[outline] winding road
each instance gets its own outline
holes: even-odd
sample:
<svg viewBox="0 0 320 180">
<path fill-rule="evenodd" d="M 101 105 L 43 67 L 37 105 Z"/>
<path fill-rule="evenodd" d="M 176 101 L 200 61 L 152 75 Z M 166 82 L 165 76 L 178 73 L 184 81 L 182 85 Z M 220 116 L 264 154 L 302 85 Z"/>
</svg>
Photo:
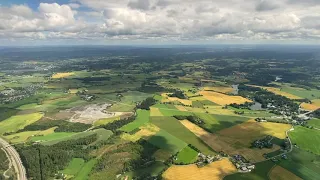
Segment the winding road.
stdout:
<svg viewBox="0 0 320 180">
<path fill-rule="evenodd" d="M 20 180 L 27 180 L 26 171 L 23 165 L 19 155 L 16 150 L 15 150 L 13 146 L 12 146 L 7 142 L 4 139 L 0 138 L 0 146 L 6 153 L 8 157 L 14 168 L 17 175 L 17 179 Z"/>
</svg>

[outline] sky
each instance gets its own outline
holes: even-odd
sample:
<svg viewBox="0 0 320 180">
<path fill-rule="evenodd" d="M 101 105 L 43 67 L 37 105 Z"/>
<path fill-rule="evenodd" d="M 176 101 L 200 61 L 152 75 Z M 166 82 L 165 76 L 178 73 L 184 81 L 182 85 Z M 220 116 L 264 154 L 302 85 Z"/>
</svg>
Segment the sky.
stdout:
<svg viewBox="0 0 320 180">
<path fill-rule="evenodd" d="M 92 44 L 96 45 L 111 44 L 203 44 L 230 43 L 282 43 L 297 44 L 301 43 L 320 44 L 320 0 L 0 0 L 0 46 L 24 45 L 87 45 Z"/>
</svg>

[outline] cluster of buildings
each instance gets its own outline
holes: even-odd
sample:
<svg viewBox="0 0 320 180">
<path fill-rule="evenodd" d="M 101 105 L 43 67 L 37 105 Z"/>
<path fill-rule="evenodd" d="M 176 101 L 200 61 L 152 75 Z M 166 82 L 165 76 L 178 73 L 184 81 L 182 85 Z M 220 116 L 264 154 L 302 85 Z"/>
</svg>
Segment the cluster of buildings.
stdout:
<svg viewBox="0 0 320 180">
<path fill-rule="evenodd" d="M 231 159 L 231 162 L 235 165 L 239 172 L 244 172 L 242 173 L 251 172 L 254 168 L 255 170 L 255 165 L 252 164 L 247 161 L 243 156 L 239 155 L 233 155 Z"/>
<path fill-rule="evenodd" d="M 209 155 L 205 155 L 201 153 L 198 153 L 198 162 L 196 164 L 199 168 L 211 163 L 215 161 L 217 161 L 221 159 L 221 156 L 219 155 L 213 156 Z"/>
</svg>

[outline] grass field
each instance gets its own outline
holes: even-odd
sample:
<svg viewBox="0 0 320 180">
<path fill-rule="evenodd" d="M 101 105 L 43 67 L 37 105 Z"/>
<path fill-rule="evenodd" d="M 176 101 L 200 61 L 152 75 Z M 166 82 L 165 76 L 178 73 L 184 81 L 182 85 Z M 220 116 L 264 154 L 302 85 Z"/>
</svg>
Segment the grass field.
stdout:
<svg viewBox="0 0 320 180">
<path fill-rule="evenodd" d="M 156 134 L 159 130 L 160 132 L 160 128 L 156 126 L 155 125 L 150 123 L 147 123 L 143 125 L 138 129 L 140 129 L 139 131 L 133 134 L 125 133 L 121 134 L 121 137 L 122 139 L 134 142 L 138 141 L 141 138 L 147 139 L 152 136 Z"/>
<path fill-rule="evenodd" d="M 163 171 L 163 168 L 164 170 L 166 166 L 161 162 L 157 161 L 156 162 L 149 166 L 145 168 L 139 169 L 137 169 L 133 171 L 126 173 L 122 176 L 120 177 L 128 177 L 129 180 L 136 176 L 141 176 L 145 174 L 151 174 L 152 176 L 156 176 Z"/>
<path fill-rule="evenodd" d="M 286 86 L 282 88 L 281 87 L 281 91 L 283 91 L 294 95 L 302 98 L 306 98 L 310 100 L 317 99 L 319 99 L 320 97 L 320 91 L 316 89 L 307 90 L 305 89 L 292 87 Z"/>
<path fill-rule="evenodd" d="M 249 120 L 249 118 L 237 116 L 230 116 L 213 114 L 201 113 L 194 113 L 205 122 L 204 127 L 211 132 L 216 132 L 223 129 L 228 128 L 233 126 L 244 122 L 248 120 Z"/>
<path fill-rule="evenodd" d="M 63 171 L 63 173 L 69 176 L 73 176 L 73 177 L 77 175 L 85 163 L 85 160 L 81 158 L 73 158 L 66 168 Z"/>
<path fill-rule="evenodd" d="M 220 93 L 209 91 L 200 91 L 200 94 L 204 96 L 207 99 L 215 103 L 223 106 L 224 105 L 232 104 L 233 103 L 242 104 L 246 102 L 251 102 L 251 100 L 244 98 L 240 96 L 232 96 Z"/>
<path fill-rule="evenodd" d="M 45 136 L 54 133 L 54 129 L 55 131 L 56 127 L 54 127 L 47 130 L 41 131 L 27 131 L 19 133 L 14 134 L 7 136 L 3 137 L 6 139 L 11 143 L 15 143 L 13 144 L 26 142 L 30 139 L 28 138 L 39 136 Z"/>
<path fill-rule="evenodd" d="M 296 126 L 295 125 L 294 130 L 289 132 L 289 136 L 291 139 L 293 143 L 298 144 L 296 145 L 302 149 L 313 152 L 314 153 L 320 155 L 320 145 L 319 147 L 320 141 L 320 132 L 319 130 L 311 129 L 299 126 Z"/>
<path fill-rule="evenodd" d="M 7 119 L 0 122 L 0 134 L 2 134 L 6 132 L 15 132 L 19 130 L 24 128 L 26 126 L 35 122 L 39 120 L 43 117 L 44 114 L 42 113 L 33 113 L 31 114 L 19 115 L 13 116 Z"/>
<path fill-rule="evenodd" d="M 148 138 L 147 141 L 156 146 L 162 149 L 166 150 L 172 154 L 174 154 L 187 146 L 187 143 L 170 134 L 164 130 L 160 130 L 160 131 L 155 134 L 155 135 Z"/>
<path fill-rule="evenodd" d="M 195 165 L 194 164 L 190 165 L 180 166 L 175 165 L 171 166 L 168 170 L 164 172 L 163 177 L 164 180 L 195 180 L 216 179 L 221 179 L 225 176 L 236 172 L 236 169 L 234 165 L 227 159 L 222 159 L 224 160 L 216 161 L 201 168 L 199 168 Z"/>
<path fill-rule="evenodd" d="M 85 180 L 89 179 L 89 176 L 91 171 L 94 167 L 96 165 L 97 161 L 96 159 L 93 159 L 89 161 L 84 164 L 77 175 L 75 177 L 73 180 Z"/>
<path fill-rule="evenodd" d="M 57 73 L 52 75 L 52 78 L 55 79 L 63 78 L 71 76 L 75 74 L 74 72 L 66 72 L 64 73 Z"/>
<path fill-rule="evenodd" d="M 178 153 L 177 158 L 174 162 L 180 164 L 178 163 L 188 164 L 193 163 L 197 160 L 198 152 L 188 146 L 187 146 Z"/>
<path fill-rule="evenodd" d="M 151 107 L 150 110 L 150 116 L 162 116 L 162 115 L 161 111 L 157 108 L 153 107 Z"/>
<path fill-rule="evenodd" d="M 141 109 L 137 110 L 137 115 L 136 119 L 132 122 L 126 125 L 119 129 L 125 132 L 130 132 L 138 128 L 149 121 L 150 115 L 150 111 L 144 110 L 139 110 Z"/>
<path fill-rule="evenodd" d="M 293 151 L 289 154 L 288 155 L 288 160 L 281 160 L 279 164 L 282 167 L 290 171 L 299 177 L 305 180 L 311 180 L 318 179 L 320 176 L 320 156 L 303 150 L 298 148 L 293 148 Z"/>
<path fill-rule="evenodd" d="M 166 93 L 162 93 L 164 94 L 161 94 L 162 98 L 161 102 L 165 103 L 166 102 L 180 102 L 181 104 L 188 105 L 192 105 L 192 101 L 187 99 L 180 99 L 176 97 L 169 97 Z"/>
<path fill-rule="evenodd" d="M 320 119 L 314 119 L 307 121 L 308 123 L 308 125 L 310 125 L 316 128 L 320 129 Z"/>
<path fill-rule="evenodd" d="M 268 176 L 268 175 L 270 171 L 275 165 L 272 161 L 263 161 L 265 162 L 261 162 L 254 165 L 256 166 L 255 168 L 252 172 L 248 173 L 238 173 L 226 176 L 223 180 L 264 180 L 269 179 Z"/>
<path fill-rule="evenodd" d="M 211 148 L 206 145 L 203 141 L 196 136 L 190 131 L 180 123 L 180 121 L 172 117 L 152 117 L 151 120 L 151 122 L 160 128 L 166 131 L 176 137 L 189 144 L 191 144 L 197 148 L 202 152 L 206 154 L 215 154 Z"/>
<path fill-rule="evenodd" d="M 184 120 L 180 122 L 187 128 L 191 131 L 213 149 L 217 152 L 222 151 L 230 155 L 240 154 L 244 156 L 248 160 L 252 162 L 258 162 L 264 160 L 263 154 L 272 152 L 281 148 L 279 146 L 275 146 L 270 149 L 256 149 L 250 148 L 250 143 L 257 138 L 265 136 L 262 131 L 259 135 L 256 130 L 256 134 L 251 134 L 249 130 L 245 130 L 236 132 L 230 138 L 228 134 L 227 135 L 213 134 L 208 132 L 196 125 L 187 120 Z M 247 134 L 248 138 L 241 134 L 242 133 Z M 236 134 L 240 134 L 238 138 Z M 258 135 L 257 137 L 254 135 Z"/>
<path fill-rule="evenodd" d="M 52 145 L 60 142 L 69 140 L 82 138 L 88 136 L 95 134 L 97 134 L 97 141 L 93 143 L 96 143 L 100 141 L 108 139 L 112 134 L 112 132 L 108 130 L 102 129 L 96 129 L 96 130 L 84 132 L 77 133 L 61 132 L 51 134 L 44 136 L 33 137 L 32 136 L 31 141 L 41 141 L 41 144 L 44 145 Z"/>
<path fill-rule="evenodd" d="M 269 179 L 274 180 L 289 180 L 287 179 L 294 180 L 302 180 L 302 179 L 291 172 L 285 169 L 280 166 L 275 166 L 269 173 Z"/>
</svg>

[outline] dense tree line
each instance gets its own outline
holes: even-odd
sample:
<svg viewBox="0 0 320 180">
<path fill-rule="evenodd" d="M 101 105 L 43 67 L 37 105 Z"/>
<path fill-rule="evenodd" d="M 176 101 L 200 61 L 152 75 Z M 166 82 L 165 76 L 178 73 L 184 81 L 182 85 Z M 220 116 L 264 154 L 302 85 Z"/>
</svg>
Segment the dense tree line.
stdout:
<svg viewBox="0 0 320 180">
<path fill-rule="evenodd" d="M 55 132 L 81 132 L 86 130 L 91 127 L 91 125 L 77 122 L 70 122 L 62 120 L 53 120 L 55 121 L 49 120 L 41 120 L 27 126 L 23 129 L 18 131 L 18 132 L 31 131 L 45 130 L 54 127 L 59 127 L 55 129 Z"/>
<path fill-rule="evenodd" d="M 134 121 L 136 117 L 137 116 L 133 116 L 123 119 L 119 120 L 103 125 L 97 127 L 96 129 L 101 128 L 102 128 L 113 131 L 114 132 L 118 129 L 127 124 Z"/>
<path fill-rule="evenodd" d="M 186 97 L 184 93 L 182 91 L 178 90 L 174 90 L 174 92 L 170 94 L 167 95 L 170 97 L 176 97 L 180 99 L 186 99 Z"/>
<path fill-rule="evenodd" d="M 89 154 L 90 148 L 87 146 L 97 140 L 97 135 L 95 134 L 90 136 L 74 140 L 64 141 L 51 146 L 43 146 L 38 144 L 30 146 L 17 146 L 17 149 L 21 157 L 23 163 L 26 168 L 28 178 L 32 179 L 43 180 L 49 179 L 56 173 L 60 170 L 64 169 L 71 160 L 73 158 L 82 158 L 86 160 L 90 160 Z"/>
<path fill-rule="evenodd" d="M 141 109 L 150 110 L 150 106 L 154 105 L 156 102 L 156 101 L 153 97 L 149 97 L 136 106 L 137 108 Z"/>
<path fill-rule="evenodd" d="M 238 109 L 250 109 L 251 106 L 255 104 L 251 102 L 246 102 L 243 104 L 238 104 L 234 103 L 230 104 L 230 106 Z"/>
</svg>

